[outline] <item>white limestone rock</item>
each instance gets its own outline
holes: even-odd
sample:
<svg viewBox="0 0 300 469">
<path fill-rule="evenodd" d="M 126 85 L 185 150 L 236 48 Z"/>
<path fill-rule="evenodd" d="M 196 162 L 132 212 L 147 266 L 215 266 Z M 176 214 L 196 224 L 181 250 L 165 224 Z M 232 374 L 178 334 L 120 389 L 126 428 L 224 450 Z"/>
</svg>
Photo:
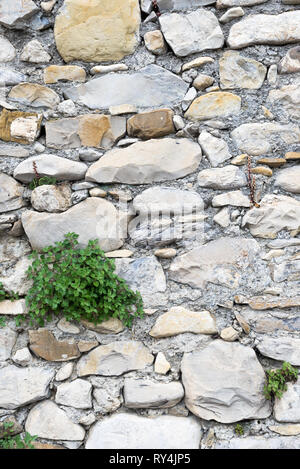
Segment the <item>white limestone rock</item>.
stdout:
<svg viewBox="0 0 300 469">
<path fill-rule="evenodd" d="M 57 388 L 55 399 L 56 403 L 61 405 L 74 407 L 78 409 L 87 409 L 92 407 L 92 385 L 88 381 L 81 379 L 75 379 L 73 381 L 61 384 Z"/>
<path fill-rule="evenodd" d="M 208 158 L 212 166 L 216 167 L 233 156 L 230 154 L 228 146 L 225 140 L 215 137 L 205 130 L 203 130 L 200 134 L 198 141 L 204 153 Z"/>
<path fill-rule="evenodd" d="M 289 336 L 272 337 L 266 335 L 262 337 L 257 345 L 257 348 L 262 355 L 269 357 L 275 360 L 288 362 L 296 366 L 300 366 L 300 339 Z"/>
<path fill-rule="evenodd" d="M 16 332 L 11 329 L 8 327 L 3 327 L 1 328 L 0 329 L 0 362 L 5 361 L 10 358 L 12 350 L 15 344 L 17 336 Z"/>
<path fill-rule="evenodd" d="M 198 186 L 202 187 L 214 189 L 237 189 L 243 187 L 247 185 L 246 175 L 237 167 L 233 165 L 229 165 L 221 168 L 216 168 L 203 170 L 199 172 L 198 177 Z"/>
<path fill-rule="evenodd" d="M 169 383 L 156 383 L 146 380 L 139 379 L 125 378 L 124 387 L 124 403 L 127 408 L 134 408 L 138 409 L 143 408 L 169 408 L 174 406 L 181 401 L 184 395 L 184 390 L 182 384 L 178 381 L 173 381 Z"/>
<path fill-rule="evenodd" d="M 202 350 L 198 349 L 190 353 L 185 353 L 181 366 L 183 384 L 185 389 L 185 403 L 189 410 L 197 416 L 206 420 L 215 420 L 222 423 L 231 423 L 246 419 L 267 418 L 271 413 L 271 405 L 264 397 L 263 390 L 265 379 L 265 373 L 257 358 L 253 349 L 236 342 L 227 342 L 220 340 L 215 340 Z"/>
</svg>

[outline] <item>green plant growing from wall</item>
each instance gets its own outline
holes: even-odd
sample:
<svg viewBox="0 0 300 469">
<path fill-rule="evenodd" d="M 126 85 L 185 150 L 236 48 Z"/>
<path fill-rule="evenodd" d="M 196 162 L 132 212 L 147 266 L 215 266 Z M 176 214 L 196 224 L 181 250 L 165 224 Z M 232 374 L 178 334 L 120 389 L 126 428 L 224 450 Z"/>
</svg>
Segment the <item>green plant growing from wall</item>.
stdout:
<svg viewBox="0 0 300 469">
<path fill-rule="evenodd" d="M 244 434 L 244 430 L 242 425 L 240 424 L 236 424 L 235 429 L 234 428 L 235 434 L 236 434 L 240 436 L 242 436 Z"/>
<path fill-rule="evenodd" d="M 99 248 L 97 240 L 90 240 L 87 246 L 81 249 L 79 248 L 78 235 L 74 233 L 67 233 L 63 242 L 58 242 L 53 246 L 46 247 L 39 253 L 35 250 L 31 255 L 33 262 L 26 274 L 33 283 L 26 297 L 26 303 L 29 309 L 28 313 L 31 319 L 40 325 L 56 316 L 62 314 L 68 321 L 85 319 L 96 324 L 111 318 L 119 318 L 125 326 L 131 327 L 134 317 L 143 317 L 143 302 L 139 292 L 133 292 L 128 286 L 124 279 L 119 278 L 115 273 L 115 264 L 113 260 L 106 257 L 104 252 Z"/>
<path fill-rule="evenodd" d="M 32 190 L 36 188 L 37 187 L 44 185 L 54 185 L 56 184 L 56 180 L 54 177 L 44 176 L 45 177 L 34 178 L 29 185 L 29 188 Z"/>
<path fill-rule="evenodd" d="M 36 440 L 37 436 L 33 436 L 26 432 L 23 438 L 19 435 L 13 435 L 14 432 L 13 427 L 14 426 L 13 422 L 4 422 L 2 426 L 3 431 L 2 436 L 0 439 L 0 449 L 35 449 L 32 442 Z"/>
<path fill-rule="evenodd" d="M 298 370 L 291 365 L 291 364 L 287 362 L 283 362 L 282 368 L 275 370 L 267 370 L 266 373 L 267 377 L 267 381 L 264 387 L 264 394 L 267 399 L 271 399 L 276 397 L 280 399 L 285 391 L 287 390 L 287 382 L 296 382 L 298 377 Z"/>
</svg>

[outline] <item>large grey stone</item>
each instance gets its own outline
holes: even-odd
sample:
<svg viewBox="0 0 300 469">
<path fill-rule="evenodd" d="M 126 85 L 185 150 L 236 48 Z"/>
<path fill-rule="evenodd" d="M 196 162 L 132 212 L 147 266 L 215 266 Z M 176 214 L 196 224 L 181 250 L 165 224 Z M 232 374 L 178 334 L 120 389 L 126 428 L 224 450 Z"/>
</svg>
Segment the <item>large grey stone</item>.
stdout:
<svg viewBox="0 0 300 469">
<path fill-rule="evenodd" d="M 16 332 L 11 329 L 8 327 L 4 327 L 0 328 L 0 362 L 6 360 L 11 357 L 10 356 L 13 348 L 15 344 L 17 336 Z M 1 302 L 0 305 L 1 307 Z"/>
<path fill-rule="evenodd" d="M 163 107 L 169 107 L 182 100 L 188 89 L 188 84 L 174 74 L 157 65 L 149 65 L 136 72 L 130 74 L 126 73 L 110 73 L 95 79 L 91 80 L 87 83 L 65 89 L 64 93 L 67 98 L 93 109 L 107 109 L 111 106 L 116 106 L 124 104 L 129 104 L 134 105 L 138 108 Z"/>
<path fill-rule="evenodd" d="M 74 232 L 79 234 L 79 244 L 81 247 L 86 246 L 91 239 L 97 239 L 101 248 L 106 252 L 119 248 L 123 245 L 124 239 L 127 235 L 127 214 L 117 210 L 112 203 L 102 199 L 94 197 L 90 197 L 74 206 L 62 213 L 57 214 L 39 213 L 30 210 L 22 213 L 22 224 L 32 247 L 39 250 L 58 241 L 63 241 L 65 233 Z"/>
<path fill-rule="evenodd" d="M 300 41 L 300 31 L 298 26 L 300 19 L 300 10 L 295 10 L 277 14 L 268 15 L 264 14 L 249 15 L 241 21 L 236 23 L 231 27 L 227 41 L 230 48 L 237 49 L 252 45 L 261 44 L 278 45 L 294 43 Z"/>
<path fill-rule="evenodd" d="M 40 438 L 44 438 L 54 440 L 79 441 L 83 440 L 85 436 L 85 432 L 82 426 L 74 423 L 63 410 L 58 407 L 52 400 L 45 400 L 32 408 L 29 413 L 25 425 L 25 430 L 32 435 L 36 435 Z"/>
<path fill-rule="evenodd" d="M 221 168 L 206 169 L 199 172 L 198 177 L 198 185 L 201 187 L 216 189 L 237 189 L 243 187 L 247 185 L 247 181 L 246 176 L 239 168 L 233 165 L 229 165 Z"/>
<path fill-rule="evenodd" d="M 222 30 L 216 17 L 212 12 L 200 8 L 188 14 L 177 14 L 179 13 L 163 14 L 159 19 L 161 29 L 165 39 L 175 54 L 181 57 L 211 49 L 217 49 L 222 47 L 224 43 L 224 38 Z"/>
<path fill-rule="evenodd" d="M 287 113 L 287 115 L 295 119 L 300 119 L 300 79 L 294 83 L 284 86 L 279 89 L 271 90 L 266 101 L 271 103 L 275 107 L 280 109 L 284 109 Z"/>
<path fill-rule="evenodd" d="M 54 375 L 54 370 L 40 367 L 32 367 L 20 368 L 13 365 L 9 365 L 0 369 L 0 408 L 9 409 L 15 409 L 47 397 L 49 392 L 49 385 Z"/>
<path fill-rule="evenodd" d="M 263 436 L 248 436 L 244 438 L 233 438 L 229 441 L 223 440 L 219 440 L 214 447 L 214 449 L 263 449 L 267 450 L 274 449 L 280 450 L 293 449 L 299 449 L 300 441 L 300 437 L 271 437 L 267 438 L 264 434 Z"/>
<path fill-rule="evenodd" d="M 267 154 L 287 144 L 300 143 L 300 130 L 298 126 L 294 125 L 269 122 L 264 123 L 250 123 L 242 124 L 231 132 L 231 135 L 239 150 L 255 156 Z"/>
<path fill-rule="evenodd" d="M 122 341 L 108 344 L 109 345 L 101 345 L 82 357 L 78 362 L 77 367 L 77 372 L 78 376 L 96 375 L 111 376 L 119 376 L 133 370 L 142 370 L 153 363 L 154 357 L 141 342 L 133 341 Z"/>
<path fill-rule="evenodd" d="M 101 183 L 105 183 L 118 182 L 128 184 L 146 184 L 176 179 L 181 178 L 195 171 L 197 168 L 201 159 L 201 150 L 199 145 L 187 139 L 179 139 L 165 138 L 163 139 L 154 139 L 133 144 L 126 148 L 122 149 L 114 149 L 108 152 L 98 161 L 90 166 L 86 174 L 86 180 Z"/>
<path fill-rule="evenodd" d="M 0 62 L 7 62 L 11 61 L 15 58 L 16 52 L 15 48 L 14 47 L 4 36 L 0 36 Z"/>
<path fill-rule="evenodd" d="M 212 166 L 215 167 L 232 157 L 227 144 L 225 140 L 215 137 L 205 130 L 203 130 L 200 134 L 198 141 L 204 153 L 208 158 Z"/>
<path fill-rule="evenodd" d="M 16 85 L 27 80 L 27 77 L 22 73 L 17 71 L 12 68 L 4 67 L 0 67 L 0 87 L 3 86 L 11 86 Z"/>
<path fill-rule="evenodd" d="M 300 339 L 290 336 L 281 336 L 279 337 L 263 336 L 257 345 L 257 348 L 262 355 L 266 356 L 275 360 L 288 362 L 296 366 L 300 366 Z"/>
<path fill-rule="evenodd" d="M 292 232 L 296 230 L 297 233 L 299 229 L 300 206 L 300 202 L 294 198 L 282 195 L 267 194 L 260 202 L 260 207 L 255 207 L 248 211 L 243 218 L 243 225 L 245 225 L 249 228 L 251 235 L 258 237 L 275 239 L 279 231 L 284 230 Z"/>
<path fill-rule="evenodd" d="M 39 10 L 36 4 L 31 0 L 1 0 L 0 17 L 0 24 L 8 28 L 17 29 L 25 29 L 28 24 L 28 20 Z"/>
<path fill-rule="evenodd" d="M 254 239 L 240 238 L 229 238 L 223 237 L 193 249 L 185 254 L 176 257 L 172 263 L 169 270 L 169 279 L 182 283 L 187 284 L 194 288 L 205 288 L 207 282 L 226 286 L 229 288 L 237 288 L 246 278 L 250 279 L 253 276 L 257 276 L 253 269 L 260 250 L 259 244 Z M 267 280 L 267 274 L 265 280 Z"/>
<path fill-rule="evenodd" d="M 183 383 L 185 390 L 185 403 L 189 410 L 197 416 L 206 420 L 213 420 L 224 423 L 231 423 L 246 419 L 267 418 L 271 412 L 270 403 L 264 399 L 263 390 L 265 379 L 265 373 L 252 348 L 236 343 L 216 340 L 204 348 L 185 354 L 181 366 Z"/>
<path fill-rule="evenodd" d="M 292 73 L 299 72 L 300 70 L 300 47 L 296 45 L 296 47 L 291 48 L 287 53 L 281 60 L 278 65 L 278 72 L 281 74 Z"/>
<path fill-rule="evenodd" d="M 192 417 L 181 417 L 166 415 L 153 418 L 143 417 L 129 413 L 120 413 L 108 417 L 95 424 L 90 431 L 86 443 L 86 449 L 123 449 L 198 449 L 202 433 L 200 423 Z"/>
<path fill-rule="evenodd" d="M 66 406 L 69 406 L 81 409 L 86 409 L 92 407 L 92 385 L 88 381 L 81 379 L 75 379 L 73 381 L 61 384 L 57 388 L 55 399 L 56 403 Z"/>
<path fill-rule="evenodd" d="M 6 212 L 18 209 L 26 205 L 26 201 L 22 198 L 23 192 L 23 187 L 11 177 L 4 173 L 0 173 L 0 212 Z"/>
<path fill-rule="evenodd" d="M 228 51 L 224 53 L 219 62 L 220 84 L 222 89 L 233 89 L 237 88 L 248 89 L 259 89 L 263 84 L 267 72 L 267 68 L 259 62 L 253 59 L 243 56 L 235 51 Z"/>
<path fill-rule="evenodd" d="M 138 216 L 131 220 L 128 227 L 131 239 L 136 244 L 163 245 L 168 244 L 172 241 L 194 239 L 203 234 L 204 208 L 204 202 L 197 192 L 180 190 L 174 188 L 162 187 L 152 187 L 144 191 L 136 197 L 133 202 L 133 208 Z"/>
<path fill-rule="evenodd" d="M 115 262 L 117 275 L 124 279 L 132 290 L 140 292 L 144 303 L 144 307 L 149 308 L 166 304 L 166 295 L 165 293 L 167 288 L 165 275 L 161 265 L 153 255 L 149 257 L 143 257 L 136 259 L 116 259 Z"/>
<path fill-rule="evenodd" d="M 276 420 L 280 422 L 284 422 L 299 423 L 300 421 L 300 384 L 299 380 L 295 383 L 287 382 L 287 390 L 285 391 L 280 399 L 276 398 L 274 404 L 274 416 Z"/>
<path fill-rule="evenodd" d="M 294 166 L 292 167 L 283 169 L 278 172 L 277 175 L 275 182 L 275 185 L 288 192 L 299 194 L 300 192 L 300 166 Z"/>
<path fill-rule="evenodd" d="M 124 384 L 124 392 L 125 406 L 129 408 L 167 408 L 172 407 L 182 400 L 184 394 L 184 390 L 182 385 L 178 380 L 177 382 L 173 381 L 169 383 L 156 383 L 146 380 L 126 378 Z"/>
<path fill-rule="evenodd" d="M 21 162 L 16 168 L 14 172 L 14 177 L 19 180 L 27 183 L 32 181 L 36 176 L 35 167 L 39 176 L 47 176 L 54 177 L 57 181 L 68 180 L 78 180 L 83 179 L 87 170 L 87 166 L 83 163 L 70 160 L 65 158 L 50 154 L 43 154 L 41 155 L 33 156 Z"/>
</svg>

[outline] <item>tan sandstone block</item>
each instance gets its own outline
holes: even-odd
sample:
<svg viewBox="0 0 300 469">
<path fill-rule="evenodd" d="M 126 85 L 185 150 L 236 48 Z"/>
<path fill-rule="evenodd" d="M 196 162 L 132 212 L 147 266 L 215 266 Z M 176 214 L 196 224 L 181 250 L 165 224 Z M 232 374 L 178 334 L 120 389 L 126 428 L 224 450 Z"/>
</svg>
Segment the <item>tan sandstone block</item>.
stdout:
<svg viewBox="0 0 300 469">
<path fill-rule="evenodd" d="M 44 71 L 44 82 L 47 84 L 51 84 L 56 83 L 61 80 L 66 81 L 70 81 L 85 82 L 86 78 L 86 74 L 85 70 L 81 67 L 74 65 L 59 66 L 57 65 L 52 65 L 45 68 Z"/>
</svg>

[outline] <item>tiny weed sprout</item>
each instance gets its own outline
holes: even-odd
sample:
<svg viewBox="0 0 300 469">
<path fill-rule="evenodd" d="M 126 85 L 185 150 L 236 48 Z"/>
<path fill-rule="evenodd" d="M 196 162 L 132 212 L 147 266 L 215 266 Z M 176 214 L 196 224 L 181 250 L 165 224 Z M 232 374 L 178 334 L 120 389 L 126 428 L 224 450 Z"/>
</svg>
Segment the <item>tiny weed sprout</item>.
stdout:
<svg viewBox="0 0 300 469">
<path fill-rule="evenodd" d="M 111 318 L 119 318 L 125 326 L 130 327 L 135 317 L 142 317 L 144 313 L 142 299 L 140 293 L 132 291 L 128 286 L 124 279 L 119 278 L 114 272 L 115 264 L 113 260 L 106 257 L 104 252 L 99 248 L 97 240 L 90 240 L 87 246 L 81 249 L 78 245 L 78 235 L 74 233 L 67 233 L 63 242 L 58 242 L 53 246 L 46 247 L 39 253 L 35 251 L 30 255 L 33 261 L 27 272 L 28 277 L 33 283 L 27 294 L 26 299 L 30 318 L 42 326 L 54 316 L 63 315 L 68 321 L 85 319 L 96 324 Z"/>
<path fill-rule="evenodd" d="M 0 449 L 35 449 L 32 443 L 34 441 L 37 439 L 37 436 L 33 436 L 26 432 L 23 438 L 19 435 L 13 435 L 14 432 L 13 427 L 14 426 L 13 422 L 3 422 L 0 429 L 2 436 L 0 439 Z"/>
<path fill-rule="evenodd" d="M 52 177 L 45 176 L 43 177 L 37 177 L 33 179 L 29 185 L 29 188 L 32 190 L 36 188 L 37 187 L 44 185 L 55 185 L 56 183 L 56 179 Z"/>
<path fill-rule="evenodd" d="M 296 382 L 298 377 L 298 370 L 291 365 L 291 364 L 287 362 L 283 362 L 282 368 L 277 370 L 267 370 L 266 373 L 267 377 L 267 381 L 264 387 L 264 394 L 266 399 L 279 398 L 279 400 L 287 389 L 287 382 Z"/>
<path fill-rule="evenodd" d="M 244 434 L 244 430 L 242 425 L 240 424 L 236 424 L 235 428 L 234 430 L 237 435 L 242 436 Z"/>
</svg>

